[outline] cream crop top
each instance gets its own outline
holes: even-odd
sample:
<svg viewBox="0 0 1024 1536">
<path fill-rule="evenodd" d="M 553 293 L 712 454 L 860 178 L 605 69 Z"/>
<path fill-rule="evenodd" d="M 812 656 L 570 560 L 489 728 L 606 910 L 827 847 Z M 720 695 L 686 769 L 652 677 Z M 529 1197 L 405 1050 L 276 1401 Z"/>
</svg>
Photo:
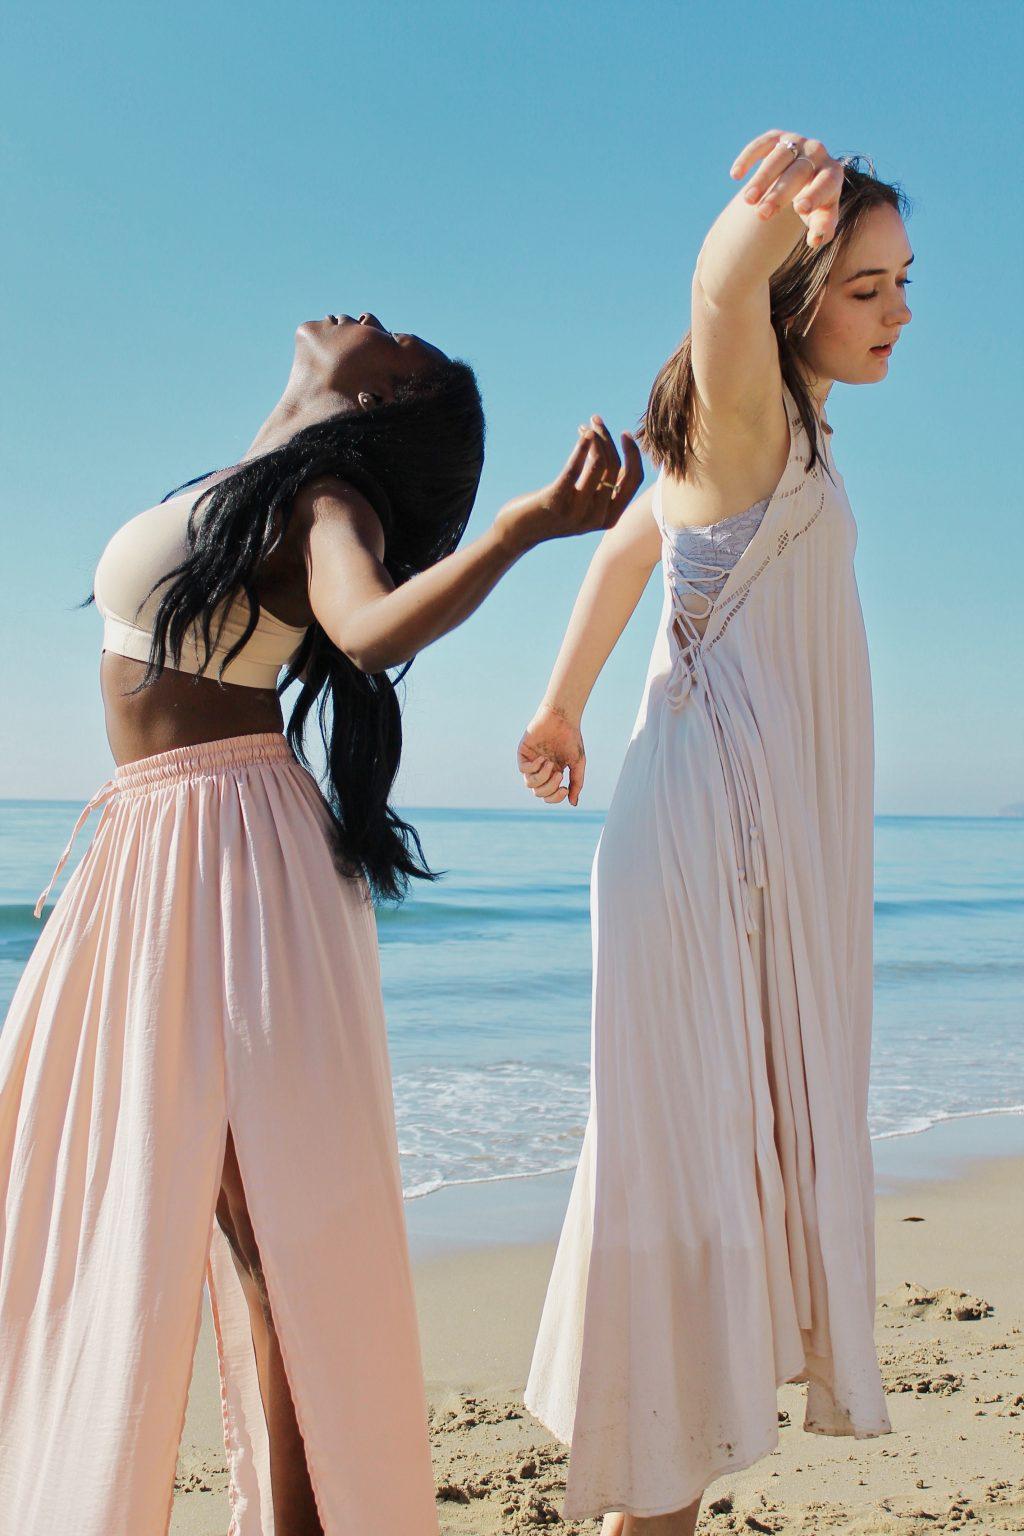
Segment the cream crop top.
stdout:
<svg viewBox="0 0 1024 1536">
<path fill-rule="evenodd" d="M 147 597 L 153 584 L 182 562 L 188 553 L 186 521 L 199 493 L 194 480 L 189 486 L 135 516 L 117 530 L 104 549 L 94 574 L 94 591 L 97 607 L 103 618 L 103 649 L 144 662 L 148 661 L 156 613 L 167 586 L 162 586 Z M 257 625 L 244 648 L 224 669 L 222 681 L 252 687 L 276 689 L 281 668 L 295 656 L 306 633 L 306 627 L 286 624 L 262 606 Z M 222 659 L 244 632 L 249 616 L 248 603 L 240 593 L 233 601 L 204 675 L 216 679 Z M 199 673 L 205 649 L 200 628 L 196 625 L 184 642 L 178 670 Z M 211 640 L 216 636 L 223 605 L 213 614 Z M 199 483 L 205 485 L 214 475 L 207 475 Z"/>
</svg>

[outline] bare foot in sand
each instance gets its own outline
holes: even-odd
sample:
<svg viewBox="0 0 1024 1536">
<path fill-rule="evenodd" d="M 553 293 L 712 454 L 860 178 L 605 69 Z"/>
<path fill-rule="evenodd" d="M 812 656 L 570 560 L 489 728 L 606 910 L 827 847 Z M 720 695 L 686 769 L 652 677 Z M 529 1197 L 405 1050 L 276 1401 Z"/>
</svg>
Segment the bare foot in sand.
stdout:
<svg viewBox="0 0 1024 1536">
<path fill-rule="evenodd" d="M 600 1536 L 694 1536 L 700 1507 L 700 1498 L 685 1508 L 670 1514 L 646 1519 L 618 1513 L 605 1515 Z"/>
</svg>

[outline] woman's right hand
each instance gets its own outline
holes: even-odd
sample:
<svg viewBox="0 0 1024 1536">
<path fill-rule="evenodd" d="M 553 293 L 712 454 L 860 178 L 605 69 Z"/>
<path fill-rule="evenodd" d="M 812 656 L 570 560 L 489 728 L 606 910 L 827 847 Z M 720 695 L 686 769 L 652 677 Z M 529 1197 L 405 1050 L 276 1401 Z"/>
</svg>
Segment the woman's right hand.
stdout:
<svg viewBox="0 0 1024 1536">
<path fill-rule="evenodd" d="M 630 432 L 621 433 L 625 464 L 621 460 L 607 428 L 599 416 L 593 416 L 589 427 L 580 427 L 580 438 L 558 478 L 543 489 L 514 499 L 501 507 L 494 524 L 498 537 L 519 553 L 549 539 L 608 529 L 614 525 L 644 479 L 639 448 Z"/>
<path fill-rule="evenodd" d="M 573 806 L 578 804 L 584 781 L 585 765 L 585 751 L 579 723 L 552 706 L 542 705 L 531 720 L 519 744 L 517 758 L 525 786 L 538 798 L 551 805 L 559 803 L 567 797 Z M 569 785 L 562 784 L 562 775 L 567 767 L 569 771 Z"/>
</svg>

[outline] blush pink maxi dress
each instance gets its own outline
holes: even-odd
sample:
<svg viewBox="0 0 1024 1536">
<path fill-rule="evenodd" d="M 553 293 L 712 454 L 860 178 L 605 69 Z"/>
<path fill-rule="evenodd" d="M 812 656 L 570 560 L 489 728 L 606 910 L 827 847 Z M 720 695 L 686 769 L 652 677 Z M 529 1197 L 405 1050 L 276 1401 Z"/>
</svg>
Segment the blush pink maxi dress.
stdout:
<svg viewBox="0 0 1024 1536">
<path fill-rule="evenodd" d="M 540 1325 L 524 1403 L 571 1450 L 564 1515 L 572 1520 L 619 1510 L 650 1517 L 687 1507 L 716 1477 L 752 1464 L 778 1445 L 777 1386 L 806 1381 L 805 1430 L 829 1435 L 878 1436 L 891 1431 L 873 1337 L 875 1298 L 873 1163 L 867 1118 L 872 1001 L 873 847 L 873 734 L 868 653 L 853 564 L 857 527 L 827 442 L 827 465 L 806 473 L 810 447 L 794 398 L 783 386 L 791 438 L 787 464 L 759 526 L 730 573 L 699 635 L 704 593 L 689 582 L 661 516 L 659 482 L 653 507 L 663 535 L 665 603 L 639 713 L 596 854 L 592 873 L 593 977 L 591 1110 Z"/>
<path fill-rule="evenodd" d="M 82 812 L 104 806 L 93 838 L 54 906 L 25 967 L 0 1037 L 0 1536 L 166 1536 L 205 1275 L 213 1302 L 231 1502 L 230 1536 L 274 1536 L 268 1443 L 246 1298 L 215 1212 L 230 1124 L 323 1529 L 330 1536 L 435 1536 L 438 1530 L 415 1307 L 406 1239 L 374 914 L 364 883 L 337 874 L 327 841 L 328 813 L 315 782 L 280 733 L 270 731 L 173 749 L 119 767 Z"/>
</svg>

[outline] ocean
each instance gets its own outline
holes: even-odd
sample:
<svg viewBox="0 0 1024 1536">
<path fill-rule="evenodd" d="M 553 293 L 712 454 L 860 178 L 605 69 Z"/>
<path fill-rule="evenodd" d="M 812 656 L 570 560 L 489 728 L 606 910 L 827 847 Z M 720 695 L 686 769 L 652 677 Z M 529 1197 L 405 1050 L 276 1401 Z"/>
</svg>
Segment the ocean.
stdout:
<svg viewBox="0 0 1024 1536">
<path fill-rule="evenodd" d="M 604 816 L 563 806 L 556 809 L 406 811 L 422 835 L 429 863 L 447 872 L 437 885 L 418 884 L 404 906 L 377 913 L 405 1195 L 421 1200 L 452 1186 L 518 1179 L 572 1168 L 578 1155 L 588 1108 L 590 979 L 589 872 Z M 875 823 L 875 1007 L 869 1120 L 875 1140 L 911 1135 L 960 1116 L 1024 1114 L 1024 819 L 880 816 Z M 0 800 L 0 1019 L 5 1016 L 19 976 L 43 925 L 31 913 L 82 807 L 76 802 Z M 85 852 L 98 812 L 82 831 L 50 903 Z"/>
</svg>

